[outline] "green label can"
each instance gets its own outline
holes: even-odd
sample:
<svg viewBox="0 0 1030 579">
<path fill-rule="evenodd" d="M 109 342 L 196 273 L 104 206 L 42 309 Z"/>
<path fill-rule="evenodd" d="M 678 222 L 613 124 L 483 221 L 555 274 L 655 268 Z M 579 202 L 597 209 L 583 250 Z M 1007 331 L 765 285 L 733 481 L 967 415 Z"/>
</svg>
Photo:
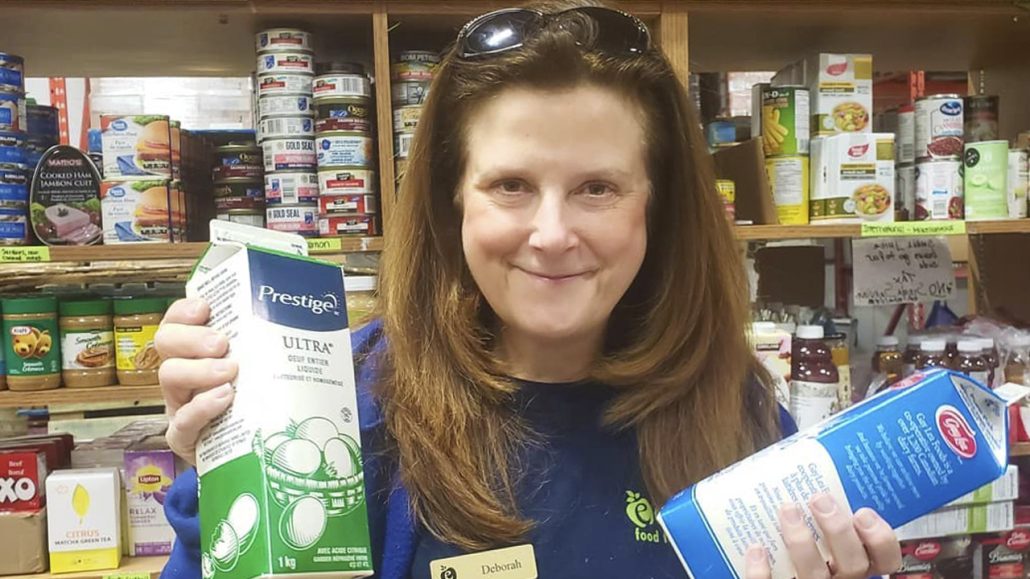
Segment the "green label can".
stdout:
<svg viewBox="0 0 1030 579">
<path fill-rule="evenodd" d="M 810 185 L 809 168 L 809 158 L 805 156 L 791 156 L 770 158 L 766 160 L 766 170 L 776 209 L 779 225 L 807 225 L 809 221 L 809 189 Z"/>
<path fill-rule="evenodd" d="M 769 86 L 762 89 L 761 130 L 763 149 L 766 156 L 787 156 L 808 154 L 809 150 L 809 123 L 810 113 L 808 88 L 792 86 L 773 87 Z"/>
<path fill-rule="evenodd" d="M 964 170 L 965 216 L 966 220 L 1007 219 L 1009 214 L 1008 203 L 1008 141 L 998 140 L 969 143 L 965 144 L 964 153 Z"/>
</svg>

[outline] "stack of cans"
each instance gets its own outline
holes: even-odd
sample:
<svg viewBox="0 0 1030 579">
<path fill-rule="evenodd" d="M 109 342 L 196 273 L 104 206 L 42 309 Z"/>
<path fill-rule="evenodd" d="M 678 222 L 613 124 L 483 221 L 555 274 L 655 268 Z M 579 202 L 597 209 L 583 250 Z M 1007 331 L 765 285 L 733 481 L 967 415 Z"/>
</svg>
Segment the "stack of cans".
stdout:
<svg viewBox="0 0 1030 579">
<path fill-rule="evenodd" d="M 914 107 L 914 156 L 915 160 L 914 181 L 914 206 L 912 214 L 914 220 L 961 220 L 965 218 L 964 203 L 964 187 L 962 171 L 962 158 L 964 142 L 964 131 L 963 98 L 956 94 L 941 94 L 922 97 L 916 100 Z"/>
<path fill-rule="evenodd" d="M 24 60 L 19 56 L 0 52 L 0 245 L 22 245 L 28 243 L 28 207 L 30 174 L 25 153 L 27 121 L 27 112 L 24 89 Z"/>
<path fill-rule="evenodd" d="M 39 105 L 31 103 L 27 105 L 27 119 L 26 162 L 30 171 L 34 171 L 44 153 L 51 147 L 60 143 L 60 136 L 58 112 L 55 107 Z"/>
<path fill-rule="evenodd" d="M 264 198 L 267 205 L 265 226 L 270 229 L 314 237 L 318 235 L 318 196 L 312 85 L 315 69 L 311 34 L 302 30 L 283 28 L 275 28 L 258 33 L 256 38 L 257 60 L 257 139 L 263 151 L 264 181 Z"/>
<path fill-rule="evenodd" d="M 216 162 L 212 172 L 212 179 L 216 210 L 216 215 L 218 219 L 260 227 L 264 227 L 266 206 L 264 170 L 262 164 L 263 160 L 261 148 L 251 141 L 243 143 L 231 143 L 216 148 Z"/>
<path fill-rule="evenodd" d="M 429 88 L 436 69 L 440 62 L 440 56 L 437 52 L 412 50 L 399 53 L 399 60 L 391 65 L 392 96 L 395 154 L 395 174 L 399 182 L 407 168 L 407 161 L 414 135 L 422 110 L 423 103 L 429 92 Z"/>
<path fill-rule="evenodd" d="M 318 184 L 320 189 L 318 230 L 321 237 L 350 235 L 372 236 L 380 234 L 374 169 L 373 108 L 370 82 L 361 64 L 341 62 L 318 64 L 318 73 L 313 86 L 315 112 L 316 152 L 318 168 Z"/>
</svg>

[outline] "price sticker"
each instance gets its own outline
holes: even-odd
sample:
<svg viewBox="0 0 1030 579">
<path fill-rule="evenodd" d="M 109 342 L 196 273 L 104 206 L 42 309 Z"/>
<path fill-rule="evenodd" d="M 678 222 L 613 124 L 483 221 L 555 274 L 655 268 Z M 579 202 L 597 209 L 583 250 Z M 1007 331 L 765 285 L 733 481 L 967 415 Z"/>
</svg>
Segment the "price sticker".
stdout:
<svg viewBox="0 0 1030 579">
<path fill-rule="evenodd" d="M 45 246 L 31 247 L 4 247 L 0 246 L 0 263 L 37 263 L 48 262 L 51 260 L 49 248 Z"/>
<path fill-rule="evenodd" d="M 863 223 L 861 229 L 861 237 L 916 237 L 958 235 L 964 235 L 966 231 L 966 221 L 923 221 L 888 223 Z"/>
<path fill-rule="evenodd" d="M 342 243 L 340 238 L 326 238 L 322 239 L 307 239 L 309 252 L 314 253 L 319 253 L 338 252 L 342 250 Z"/>
</svg>

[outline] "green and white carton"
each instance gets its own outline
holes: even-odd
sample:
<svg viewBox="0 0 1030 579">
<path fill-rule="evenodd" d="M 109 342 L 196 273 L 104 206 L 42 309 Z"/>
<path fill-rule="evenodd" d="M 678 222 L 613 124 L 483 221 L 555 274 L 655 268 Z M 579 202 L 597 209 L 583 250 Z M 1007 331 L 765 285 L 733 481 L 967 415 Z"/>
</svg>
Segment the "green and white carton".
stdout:
<svg viewBox="0 0 1030 579">
<path fill-rule="evenodd" d="M 233 224 L 212 224 L 212 243 L 187 282 L 187 296 L 204 298 L 211 306 L 210 326 L 229 335 L 229 356 L 240 364 L 233 407 L 214 421 L 202 435 L 197 448 L 197 467 L 200 480 L 200 514 L 203 579 L 271 577 L 275 576 L 356 578 L 372 575 L 372 559 L 367 518 L 354 373 L 341 267 L 306 257 L 306 243 L 296 236 Z"/>
</svg>

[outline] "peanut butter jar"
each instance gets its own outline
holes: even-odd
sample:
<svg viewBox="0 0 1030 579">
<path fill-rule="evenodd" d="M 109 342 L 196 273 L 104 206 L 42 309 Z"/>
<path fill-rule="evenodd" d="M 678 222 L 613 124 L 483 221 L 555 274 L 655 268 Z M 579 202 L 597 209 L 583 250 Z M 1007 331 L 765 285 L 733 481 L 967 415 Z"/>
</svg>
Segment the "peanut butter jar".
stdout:
<svg viewBox="0 0 1030 579">
<path fill-rule="evenodd" d="M 167 306 L 167 298 L 135 298 L 114 301 L 114 333 L 116 353 L 116 365 L 118 382 L 122 385 L 156 385 L 160 359 L 154 343 L 154 338 Z"/>
<path fill-rule="evenodd" d="M 4 356 L 7 367 L 7 384 L 12 391 L 31 391 L 53 389 L 60 386 L 61 376 L 61 358 L 57 319 L 57 300 L 52 296 L 2 299 Z"/>
<path fill-rule="evenodd" d="M 62 368 L 62 378 L 65 386 L 73 388 L 81 388 L 113 385 L 117 383 L 115 363 L 115 354 L 112 309 L 110 301 L 105 300 L 63 301 L 59 307 L 60 316 L 59 323 L 61 334 Z"/>
</svg>

